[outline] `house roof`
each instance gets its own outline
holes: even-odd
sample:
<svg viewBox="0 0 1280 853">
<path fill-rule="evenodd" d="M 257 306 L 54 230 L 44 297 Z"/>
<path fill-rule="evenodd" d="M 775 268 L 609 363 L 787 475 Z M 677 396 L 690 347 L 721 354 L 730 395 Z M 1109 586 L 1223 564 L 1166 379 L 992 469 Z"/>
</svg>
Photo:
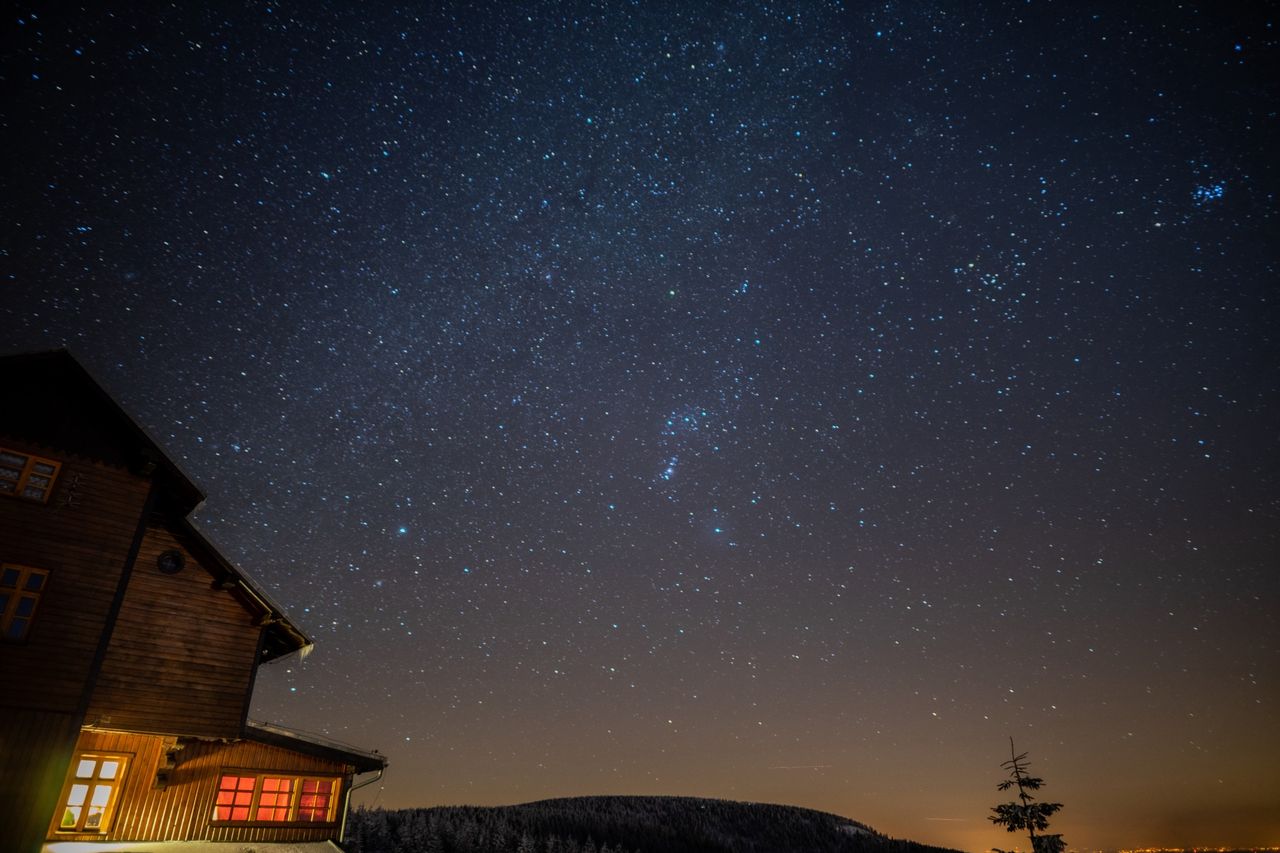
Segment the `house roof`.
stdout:
<svg viewBox="0 0 1280 853">
<path fill-rule="evenodd" d="M 315 642 L 289 619 L 282 608 L 255 582 L 247 574 L 228 559 L 187 518 L 180 521 L 183 531 L 190 544 L 199 550 L 220 574 L 215 579 L 224 588 L 231 590 L 250 606 L 258 610 L 260 623 L 267 628 L 260 660 L 266 662 L 300 651 L 305 655 Z"/>
<path fill-rule="evenodd" d="M 338 741 L 311 733 L 305 733 L 262 721 L 247 721 L 244 734 L 247 739 L 270 745 L 277 746 L 301 753 L 343 762 L 354 766 L 357 773 L 373 772 L 384 769 L 387 764 L 387 757 L 375 751 L 368 752 Z"/>
<path fill-rule="evenodd" d="M 158 483 L 159 509 L 178 520 L 181 531 L 215 569 L 215 580 L 259 614 L 259 623 L 267 628 L 262 657 L 263 662 L 308 649 L 314 642 L 298 627 L 257 583 L 229 560 L 186 517 L 205 500 L 205 494 L 162 448 L 157 441 L 116 402 L 99 380 L 66 349 L 0 356 L 0 381 L 9 400 L 21 401 L 21 405 L 0 407 L 0 432 L 43 446 L 66 450 L 128 468 L 139 474 L 154 477 Z M 83 424 L 93 424 L 93 430 L 84 430 Z"/>
<path fill-rule="evenodd" d="M 21 402 L 0 413 L 0 430 L 41 445 L 70 450 L 127 468 L 143 475 L 155 475 L 163 487 L 164 497 L 177 515 L 186 516 L 204 502 L 205 494 L 149 434 L 114 399 L 84 365 L 66 349 L 0 356 L 0 375 L 8 400 Z M 85 423 L 94 424 L 92 432 L 82 429 Z"/>
</svg>

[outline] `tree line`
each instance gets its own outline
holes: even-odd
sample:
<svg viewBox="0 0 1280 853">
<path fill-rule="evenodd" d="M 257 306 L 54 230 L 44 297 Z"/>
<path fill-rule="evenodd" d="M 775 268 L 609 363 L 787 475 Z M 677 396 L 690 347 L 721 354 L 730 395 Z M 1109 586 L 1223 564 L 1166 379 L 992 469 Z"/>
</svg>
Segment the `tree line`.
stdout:
<svg viewBox="0 0 1280 853">
<path fill-rule="evenodd" d="M 859 823 L 831 814 L 797 807 L 678 797 L 579 797 L 500 807 L 461 806 L 395 810 L 358 809 L 350 815 L 344 846 L 352 853 L 794 853 L 944 853 L 943 849 L 888 838 Z"/>
</svg>

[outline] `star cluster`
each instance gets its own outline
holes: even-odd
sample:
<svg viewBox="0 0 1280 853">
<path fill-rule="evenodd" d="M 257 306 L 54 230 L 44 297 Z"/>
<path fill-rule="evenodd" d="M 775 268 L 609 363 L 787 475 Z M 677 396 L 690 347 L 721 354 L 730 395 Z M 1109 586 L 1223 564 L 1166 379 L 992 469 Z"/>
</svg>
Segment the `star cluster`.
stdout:
<svg viewBox="0 0 1280 853">
<path fill-rule="evenodd" d="M 805 3 L 173 3 L 138 9 L 21 4 L 4 22 L 5 231 L 0 312 L 7 352 L 69 345 L 211 495 L 197 522 L 319 641 L 314 656 L 265 668 L 253 714 L 384 750 L 393 766 L 368 802 L 391 806 L 510 802 L 585 793 L 671 793 L 786 802 L 840 812 L 902 837 L 975 849 L 1010 843 L 983 820 L 1010 733 L 1068 806 L 1054 825 L 1076 846 L 1274 844 L 1280 722 L 1276 294 L 1276 35 L 1270 8 L 992 2 L 971 6 Z"/>
</svg>

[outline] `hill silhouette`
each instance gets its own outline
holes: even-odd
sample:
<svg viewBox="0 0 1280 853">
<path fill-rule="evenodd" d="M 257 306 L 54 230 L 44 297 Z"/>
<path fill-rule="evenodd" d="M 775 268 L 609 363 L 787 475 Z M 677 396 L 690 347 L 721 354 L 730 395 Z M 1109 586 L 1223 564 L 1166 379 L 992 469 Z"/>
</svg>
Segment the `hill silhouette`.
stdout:
<svg viewBox="0 0 1280 853">
<path fill-rule="evenodd" d="M 861 823 L 834 814 L 790 806 L 683 797 L 628 796 L 597 796 L 545 800 L 520 805 L 493 807 L 452 806 L 402 810 L 358 809 L 351 814 L 345 846 L 353 853 L 660 853 L 949 853 L 953 851 L 889 838 Z"/>
</svg>

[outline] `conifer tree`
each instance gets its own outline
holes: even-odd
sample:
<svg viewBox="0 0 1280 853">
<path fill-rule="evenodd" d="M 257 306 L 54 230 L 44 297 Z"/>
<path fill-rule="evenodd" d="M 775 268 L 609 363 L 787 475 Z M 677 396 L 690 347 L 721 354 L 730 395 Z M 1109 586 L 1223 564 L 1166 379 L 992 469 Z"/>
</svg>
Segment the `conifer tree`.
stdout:
<svg viewBox="0 0 1280 853">
<path fill-rule="evenodd" d="M 1038 802 L 1030 792 L 1039 791 L 1045 783 L 1043 779 L 1028 775 L 1027 753 L 1017 754 L 1010 737 L 1011 759 L 1001 763 L 1001 767 L 1006 769 L 1009 777 L 998 784 L 998 790 L 1005 791 L 1016 788 L 1018 800 L 999 804 L 991 809 L 994 814 L 988 818 L 992 823 L 1005 827 L 1008 832 L 1026 831 L 1029 835 L 1033 853 L 1062 853 L 1065 847 L 1060 834 L 1036 834 L 1037 830 L 1042 832 L 1048 828 L 1049 818 L 1062 808 L 1062 803 Z"/>
</svg>

